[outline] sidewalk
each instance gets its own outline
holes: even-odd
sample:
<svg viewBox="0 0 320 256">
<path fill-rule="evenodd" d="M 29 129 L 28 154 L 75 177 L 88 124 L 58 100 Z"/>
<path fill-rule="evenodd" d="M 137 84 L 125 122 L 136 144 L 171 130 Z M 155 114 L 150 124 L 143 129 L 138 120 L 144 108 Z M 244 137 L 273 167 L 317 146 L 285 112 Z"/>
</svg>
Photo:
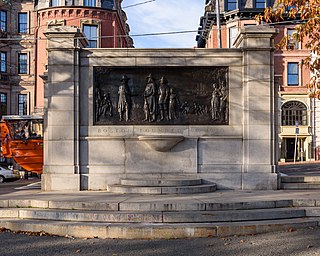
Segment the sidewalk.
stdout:
<svg viewBox="0 0 320 256">
<path fill-rule="evenodd" d="M 316 190 L 301 191 L 287 190 L 218 190 L 212 193 L 176 195 L 154 195 L 132 194 L 118 194 L 102 191 L 58 192 L 42 192 L 38 189 L 18 190 L 12 193 L 0 195 L 0 200 L 23 200 L 48 201 L 78 203 L 84 202 L 97 203 L 108 203 L 118 209 L 118 204 L 129 203 L 159 203 L 163 204 L 176 203 L 221 203 L 266 201 L 289 200 L 297 200 L 301 199 L 308 200 L 320 201 L 320 192 Z"/>
</svg>

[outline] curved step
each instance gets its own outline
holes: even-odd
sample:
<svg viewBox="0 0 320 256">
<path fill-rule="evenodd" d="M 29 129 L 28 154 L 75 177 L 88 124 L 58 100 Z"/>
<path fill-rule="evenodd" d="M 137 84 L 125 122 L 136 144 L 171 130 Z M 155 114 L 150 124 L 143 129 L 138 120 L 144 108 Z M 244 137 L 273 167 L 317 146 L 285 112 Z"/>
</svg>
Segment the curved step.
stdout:
<svg viewBox="0 0 320 256">
<path fill-rule="evenodd" d="M 230 210 L 226 211 L 200 211 L 170 212 L 148 212 L 102 211 L 88 211 L 66 210 L 44 209 L 0 209 L 0 215 L 4 217 L 14 217 L 22 219 L 34 219 L 45 220 L 68 221 L 93 222 L 120 223 L 202 223 L 225 222 L 244 221 L 267 220 L 299 218 L 306 216 L 305 210 L 298 208 L 276 208 L 272 209 L 237 210 L 237 211 Z"/>
<path fill-rule="evenodd" d="M 88 222 L 84 223 L 78 222 L 39 220 L 34 220 L 12 219 L 8 218 L 6 219 L 0 219 L 0 227 L 6 228 L 13 231 L 45 232 L 52 235 L 65 236 L 66 234 L 73 237 L 86 238 L 94 237 L 104 239 L 108 238 L 115 239 L 163 239 L 209 237 L 221 237 L 237 235 L 250 235 L 262 233 L 281 231 L 286 231 L 290 229 L 300 229 L 318 226 L 318 219 L 312 218 L 304 218 L 276 220 L 240 222 L 216 223 L 203 223 L 171 224 L 161 224 L 134 223 L 130 224 L 126 223 L 122 224 L 120 223 L 112 224 Z"/>
<path fill-rule="evenodd" d="M 169 197 L 167 196 L 159 197 L 155 198 L 152 196 L 142 198 L 139 196 L 125 197 L 126 201 L 122 197 L 118 200 L 114 200 L 110 202 L 88 201 L 82 200 L 84 201 L 44 200 L 0 200 L 0 209 L 38 208 L 43 209 L 77 210 L 98 211 L 161 211 L 211 211 L 234 210 L 264 209 L 269 208 L 299 207 L 314 206 L 318 205 L 317 200 L 312 200 L 308 199 L 304 200 L 292 200 L 283 199 L 268 201 L 260 201 L 221 202 L 217 202 L 213 199 L 201 200 L 191 198 L 188 196 L 177 196 L 174 195 Z"/>
<path fill-rule="evenodd" d="M 183 179 L 179 178 L 175 179 L 166 178 L 164 179 L 142 179 L 144 180 L 138 179 L 121 179 L 120 183 L 121 185 L 130 186 L 154 187 L 169 186 L 177 186 L 175 187 L 184 186 L 190 186 L 201 185 L 203 180 L 199 179 Z"/>
<path fill-rule="evenodd" d="M 158 186 L 154 187 L 144 186 L 136 186 L 114 185 L 109 185 L 107 189 L 109 191 L 107 192 L 126 194 L 135 194 L 133 193 L 142 194 L 186 194 L 207 193 L 216 191 L 216 184 L 203 184 L 205 185 L 187 186 L 178 186 L 166 187 L 162 186 L 158 187 Z"/>
</svg>

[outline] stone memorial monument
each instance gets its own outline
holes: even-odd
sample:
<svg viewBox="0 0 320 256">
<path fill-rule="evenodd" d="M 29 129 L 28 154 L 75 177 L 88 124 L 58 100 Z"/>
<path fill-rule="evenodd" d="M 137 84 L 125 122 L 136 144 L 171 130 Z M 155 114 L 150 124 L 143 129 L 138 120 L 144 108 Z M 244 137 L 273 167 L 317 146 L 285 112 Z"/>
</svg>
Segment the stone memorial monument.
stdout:
<svg viewBox="0 0 320 256">
<path fill-rule="evenodd" d="M 78 29 L 71 27 L 48 28 L 45 34 L 48 40 L 48 71 L 45 87 L 46 110 L 45 119 L 45 154 L 44 173 L 42 177 L 42 187 L 44 191 L 61 190 L 102 190 L 119 183 L 121 179 L 131 179 L 195 177 L 206 183 L 216 182 L 218 189 L 277 189 L 275 113 L 275 91 L 273 79 L 273 39 L 276 33 L 275 29 L 263 27 L 247 27 L 242 29 L 235 42 L 235 48 L 227 49 L 90 49 L 84 48 L 87 43 Z"/>
</svg>

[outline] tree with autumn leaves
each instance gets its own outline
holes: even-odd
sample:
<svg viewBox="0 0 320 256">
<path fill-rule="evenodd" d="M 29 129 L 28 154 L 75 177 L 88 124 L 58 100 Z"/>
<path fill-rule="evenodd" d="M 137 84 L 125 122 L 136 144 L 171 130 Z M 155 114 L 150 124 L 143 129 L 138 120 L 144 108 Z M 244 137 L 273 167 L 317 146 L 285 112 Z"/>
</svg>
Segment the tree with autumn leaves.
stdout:
<svg viewBox="0 0 320 256">
<path fill-rule="evenodd" d="M 295 28 L 296 32 L 291 37 L 287 36 L 282 39 L 279 45 L 280 48 L 290 48 L 290 44 L 294 44 L 297 42 L 303 43 L 306 49 L 310 50 L 310 56 L 303 61 L 303 65 L 309 68 L 312 74 L 309 82 L 307 85 L 310 97 L 314 97 L 320 99 L 320 0 L 276 0 L 274 6 L 265 9 L 264 14 L 257 16 L 257 20 L 261 22 L 264 21 L 268 23 L 273 22 L 292 21 L 296 24 Z"/>
<path fill-rule="evenodd" d="M 12 1 L 14 0 L 0 0 L 0 7 L 6 5 L 12 5 Z"/>
</svg>

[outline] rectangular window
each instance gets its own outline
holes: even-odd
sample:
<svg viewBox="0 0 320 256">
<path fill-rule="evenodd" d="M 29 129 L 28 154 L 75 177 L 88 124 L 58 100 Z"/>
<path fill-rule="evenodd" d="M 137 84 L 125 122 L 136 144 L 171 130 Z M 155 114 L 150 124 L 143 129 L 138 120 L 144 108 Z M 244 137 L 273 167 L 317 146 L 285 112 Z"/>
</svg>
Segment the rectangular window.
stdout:
<svg viewBox="0 0 320 256">
<path fill-rule="evenodd" d="M 7 72 L 7 53 L 5 52 L 0 52 L 0 72 L 5 73 Z"/>
<path fill-rule="evenodd" d="M 98 40 L 97 35 L 97 31 L 98 27 L 94 25 L 83 25 L 83 31 L 89 42 L 89 48 L 97 48 Z"/>
<path fill-rule="evenodd" d="M 68 6 L 74 5 L 74 0 L 65 0 L 65 5 Z"/>
<path fill-rule="evenodd" d="M 299 85 L 299 63 L 291 62 L 293 63 L 288 63 L 287 69 L 288 77 L 288 86 L 294 86 Z"/>
<path fill-rule="evenodd" d="M 232 48 L 233 46 L 233 44 L 235 40 L 238 33 L 238 29 L 235 25 L 234 27 L 230 27 L 229 30 L 229 48 Z"/>
<path fill-rule="evenodd" d="M 0 12 L 0 29 L 2 32 L 6 32 L 7 30 L 7 12 L 2 10 Z"/>
<path fill-rule="evenodd" d="M 62 4 L 61 5 L 61 0 L 51 0 L 50 3 L 51 8 L 52 7 L 57 6 L 61 6 Z"/>
<path fill-rule="evenodd" d="M 18 32 L 21 33 L 28 33 L 28 17 L 27 13 L 19 13 L 18 18 Z"/>
<path fill-rule="evenodd" d="M 266 8 L 266 1 L 264 0 L 256 0 L 255 3 L 255 8 Z"/>
<path fill-rule="evenodd" d="M 227 3 L 227 11 L 233 10 L 237 9 L 237 0 L 228 0 Z"/>
<path fill-rule="evenodd" d="M 18 115 L 26 115 L 28 114 L 27 101 L 27 95 L 25 94 L 19 94 L 18 97 Z"/>
<path fill-rule="evenodd" d="M 298 110 L 283 110 L 282 115 L 282 125 L 285 126 L 295 126 L 297 122 L 298 124 L 303 126 L 307 125 L 307 113 L 306 111 Z"/>
<path fill-rule="evenodd" d="M 294 34 L 297 33 L 295 29 L 287 29 L 288 43 L 288 48 L 291 49 L 298 49 L 299 47 L 298 43 L 295 39 L 294 41 Z"/>
<path fill-rule="evenodd" d="M 18 56 L 18 73 L 21 74 L 28 74 L 28 54 L 26 53 L 19 53 Z"/>
<path fill-rule="evenodd" d="M 5 93 L 0 93 L 0 111 L 1 119 L 3 115 L 7 115 L 7 94 Z"/>
<path fill-rule="evenodd" d="M 84 0 L 84 6 L 95 7 L 96 7 L 96 0 Z"/>
</svg>

